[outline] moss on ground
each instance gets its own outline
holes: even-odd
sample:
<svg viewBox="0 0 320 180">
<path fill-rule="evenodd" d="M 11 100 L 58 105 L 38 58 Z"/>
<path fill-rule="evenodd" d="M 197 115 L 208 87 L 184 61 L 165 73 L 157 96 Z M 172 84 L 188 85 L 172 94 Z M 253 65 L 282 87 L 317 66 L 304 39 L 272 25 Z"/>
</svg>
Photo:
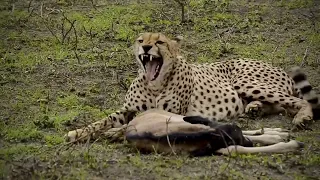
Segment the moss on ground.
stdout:
<svg viewBox="0 0 320 180">
<path fill-rule="evenodd" d="M 277 155 L 246 155 L 227 157 L 216 156 L 199 158 L 190 158 L 183 156 L 165 156 L 158 154 L 143 155 L 130 148 L 124 143 L 112 143 L 102 140 L 93 143 L 71 146 L 63 146 L 63 136 L 66 132 L 103 118 L 121 106 L 123 102 L 126 89 L 137 73 L 137 68 L 132 52 L 132 43 L 139 33 L 147 31 L 152 32 L 162 32 L 170 36 L 179 34 L 184 36 L 186 40 L 183 46 L 183 53 L 189 62 L 212 62 L 227 58 L 248 57 L 270 62 L 284 68 L 303 64 L 313 86 L 319 89 L 320 25 L 319 2 L 314 0 L 285 0 L 273 2 L 266 1 L 194 0 L 187 1 L 185 17 L 187 22 L 181 23 L 180 6 L 174 1 L 115 1 L 85 0 L 77 1 L 65 0 L 55 1 L 51 0 L 39 1 L 6 1 L 0 2 L 0 59 L 0 179 L 113 179 L 117 178 L 128 179 L 258 179 L 317 179 L 319 175 L 320 131 L 319 122 L 314 123 L 312 132 L 294 132 L 297 140 L 305 142 L 306 147 L 302 152 Z M 290 118 L 279 116 L 279 117 L 248 120 L 250 129 L 265 126 L 290 128 Z"/>
</svg>

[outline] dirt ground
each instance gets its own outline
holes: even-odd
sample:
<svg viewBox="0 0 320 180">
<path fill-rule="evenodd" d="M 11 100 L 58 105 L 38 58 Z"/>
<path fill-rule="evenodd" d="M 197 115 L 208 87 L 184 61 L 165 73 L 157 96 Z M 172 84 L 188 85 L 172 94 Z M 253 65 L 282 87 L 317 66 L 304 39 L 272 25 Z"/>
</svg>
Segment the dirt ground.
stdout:
<svg viewBox="0 0 320 180">
<path fill-rule="evenodd" d="M 128 147 L 126 143 L 112 143 L 102 139 L 94 142 L 69 146 L 64 144 L 63 135 L 70 130 L 80 127 L 102 118 L 121 107 L 128 86 L 137 73 L 137 68 L 131 48 L 133 42 L 139 33 L 148 31 L 161 32 L 169 36 L 184 35 L 183 53 L 189 62 L 212 62 L 227 58 L 246 57 L 267 61 L 287 69 L 295 65 L 302 65 L 315 89 L 320 89 L 320 2 L 315 0 L 185 0 L 183 23 L 181 15 L 181 6 L 174 0 L 159 1 L 135 0 L 104 0 L 63 0 L 21 1 L 5 0 L 0 2 L 0 122 L 0 179 L 191 179 L 320 179 L 320 121 L 315 122 L 311 127 L 313 131 L 303 131 L 292 133 L 296 139 L 305 143 L 305 147 L 301 152 L 269 155 L 241 155 L 229 157 L 216 156 L 196 158 L 181 156 L 154 154 L 140 154 Z M 240 126 L 244 128 L 277 127 L 290 128 L 292 118 L 280 115 L 272 117 L 263 117 L 255 119 L 239 119 Z"/>
</svg>

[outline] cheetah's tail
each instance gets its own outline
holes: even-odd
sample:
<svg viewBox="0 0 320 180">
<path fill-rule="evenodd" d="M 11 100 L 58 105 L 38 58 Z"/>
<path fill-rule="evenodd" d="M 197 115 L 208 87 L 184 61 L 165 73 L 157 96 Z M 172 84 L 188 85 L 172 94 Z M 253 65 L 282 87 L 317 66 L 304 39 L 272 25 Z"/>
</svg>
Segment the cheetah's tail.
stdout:
<svg viewBox="0 0 320 180">
<path fill-rule="evenodd" d="M 292 78 L 295 83 L 295 88 L 297 88 L 299 90 L 301 98 L 308 101 L 311 105 L 313 110 L 313 119 L 316 120 L 320 119 L 320 94 L 317 94 L 317 93 L 313 88 L 309 82 L 306 75 L 299 66 L 298 66 L 291 68 L 288 73 Z"/>
</svg>

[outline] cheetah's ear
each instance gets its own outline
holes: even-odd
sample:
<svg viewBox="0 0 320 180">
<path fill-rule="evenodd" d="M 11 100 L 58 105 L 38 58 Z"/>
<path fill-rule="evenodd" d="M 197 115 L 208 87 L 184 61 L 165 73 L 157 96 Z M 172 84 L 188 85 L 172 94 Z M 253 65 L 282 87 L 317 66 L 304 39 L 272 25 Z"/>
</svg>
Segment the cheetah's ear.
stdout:
<svg viewBox="0 0 320 180">
<path fill-rule="evenodd" d="M 172 37 L 172 41 L 178 45 L 180 47 L 182 45 L 183 41 L 183 36 L 179 35 L 177 36 L 173 38 Z"/>
</svg>

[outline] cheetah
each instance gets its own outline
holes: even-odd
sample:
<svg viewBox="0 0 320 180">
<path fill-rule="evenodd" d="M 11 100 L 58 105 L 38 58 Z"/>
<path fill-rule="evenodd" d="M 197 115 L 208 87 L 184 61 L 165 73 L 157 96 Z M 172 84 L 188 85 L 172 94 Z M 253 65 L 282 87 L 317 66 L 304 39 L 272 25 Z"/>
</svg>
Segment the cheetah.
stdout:
<svg viewBox="0 0 320 180">
<path fill-rule="evenodd" d="M 270 113 L 276 112 L 284 109 L 295 115 L 292 122 L 296 126 L 304 126 L 304 123 L 311 122 L 313 118 L 312 107 L 307 101 L 296 96 L 297 93 L 293 79 L 282 69 L 269 64 L 251 59 L 244 59 L 226 60 L 212 63 L 200 64 L 192 64 L 187 62 L 180 53 L 180 49 L 184 38 L 180 36 L 171 39 L 160 33 L 151 33 L 147 32 L 140 35 L 136 40 L 134 44 L 133 49 L 137 62 L 140 66 L 137 77 L 133 81 L 125 97 L 125 102 L 122 108 L 103 119 L 91 124 L 86 127 L 68 132 L 65 137 L 67 141 L 79 141 L 88 137 L 95 138 L 104 131 L 121 126 L 128 123 L 135 117 L 138 112 L 143 112 L 149 109 L 158 109 L 177 114 L 187 116 L 199 116 L 212 120 L 226 120 L 235 118 L 254 109 L 263 110 L 272 107 Z"/>
</svg>

